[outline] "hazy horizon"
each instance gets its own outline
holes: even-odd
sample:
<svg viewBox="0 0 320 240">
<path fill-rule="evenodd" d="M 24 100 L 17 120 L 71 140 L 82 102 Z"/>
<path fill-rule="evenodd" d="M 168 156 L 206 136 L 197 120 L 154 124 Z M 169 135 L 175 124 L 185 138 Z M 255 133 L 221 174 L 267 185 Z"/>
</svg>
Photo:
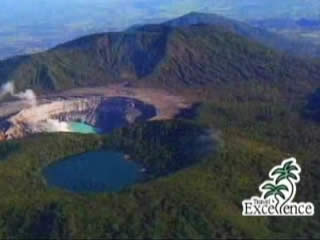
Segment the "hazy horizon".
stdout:
<svg viewBox="0 0 320 240">
<path fill-rule="evenodd" d="M 319 18 L 320 1 L 316 0 L 225 0 L 180 0 L 176 1 L 166 0 L 159 1 L 153 0 L 74 0 L 65 1 L 59 0 L 54 1 L 50 0 L 21 0 L 18 2 L 11 0 L 2 0 L 0 11 L 0 19 L 2 26 L 0 29 L 0 59 L 11 56 L 35 52 L 50 48 L 60 43 L 74 39 L 81 36 L 98 32 L 117 31 L 122 30 L 132 25 L 146 23 L 160 22 L 186 14 L 192 11 L 210 13 L 214 13 L 233 18 L 244 20 L 278 18 Z"/>
</svg>

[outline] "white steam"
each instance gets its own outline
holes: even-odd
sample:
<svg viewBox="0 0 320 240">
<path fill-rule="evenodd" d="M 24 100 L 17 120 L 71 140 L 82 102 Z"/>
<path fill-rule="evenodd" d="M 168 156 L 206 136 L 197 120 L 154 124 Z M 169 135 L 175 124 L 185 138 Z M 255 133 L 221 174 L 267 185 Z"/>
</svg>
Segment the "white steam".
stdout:
<svg viewBox="0 0 320 240">
<path fill-rule="evenodd" d="M 0 93 L 0 98 L 1 98 L 8 94 L 13 95 L 14 95 L 14 84 L 12 82 L 8 82 L 6 83 L 1 86 Z"/>
<path fill-rule="evenodd" d="M 71 130 L 68 123 L 66 122 L 62 122 L 58 120 L 52 119 L 48 119 L 48 120 L 40 124 L 42 125 L 41 128 L 46 132 L 71 132 Z"/>
<path fill-rule="evenodd" d="M 8 83 L 3 84 L 0 89 L 0 99 L 4 97 L 4 96 L 8 94 L 12 96 L 16 97 L 22 100 L 27 102 L 29 105 L 34 106 L 37 104 L 37 98 L 33 90 L 29 89 L 28 89 L 23 92 L 21 92 L 15 93 L 15 87 L 13 82 L 6 82 Z"/>
<path fill-rule="evenodd" d="M 25 90 L 26 91 L 18 92 L 16 94 L 14 83 L 12 82 L 7 82 L 0 87 L 0 100 L 7 95 L 9 95 L 20 99 L 24 101 L 29 105 L 32 107 L 37 105 L 37 99 L 36 95 L 33 90 L 29 89 Z M 49 120 L 44 121 L 33 127 L 35 131 L 39 131 L 39 130 L 47 132 L 70 132 L 71 130 L 68 123 L 57 120 L 51 119 L 47 119 Z"/>
<path fill-rule="evenodd" d="M 37 103 L 37 99 L 35 94 L 32 89 L 27 89 L 26 91 L 15 94 L 12 95 L 28 102 L 30 105 L 35 106 Z"/>
</svg>

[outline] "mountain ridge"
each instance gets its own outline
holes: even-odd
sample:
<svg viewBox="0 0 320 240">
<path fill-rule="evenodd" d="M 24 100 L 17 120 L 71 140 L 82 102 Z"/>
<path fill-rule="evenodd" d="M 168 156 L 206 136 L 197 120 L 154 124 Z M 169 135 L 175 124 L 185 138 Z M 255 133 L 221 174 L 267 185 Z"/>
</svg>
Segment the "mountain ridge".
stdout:
<svg viewBox="0 0 320 240">
<path fill-rule="evenodd" d="M 318 79 L 319 68 L 315 61 L 296 58 L 277 52 L 222 26 L 203 24 L 196 24 L 174 27 L 167 24 L 155 24 L 141 26 L 135 31 L 115 32 L 90 35 L 58 46 L 48 51 L 42 53 L 8 59 L 0 62 L 0 78 L 2 82 L 14 81 L 18 89 L 32 88 L 39 91 L 63 90 L 68 88 L 102 85 L 113 82 L 129 81 L 133 82 L 146 81 L 172 87 L 209 86 L 243 81 L 274 82 L 284 83 L 304 81 L 313 81 Z"/>
<path fill-rule="evenodd" d="M 300 40 L 295 40 L 287 38 L 279 34 L 270 31 L 265 28 L 259 27 L 246 22 L 245 21 L 235 20 L 222 16 L 216 14 L 196 12 L 192 12 L 177 18 L 166 22 L 163 24 L 175 27 L 192 25 L 195 24 L 204 24 L 215 25 L 223 27 L 233 32 L 242 36 L 258 42 L 276 50 L 283 51 L 291 55 L 303 57 L 307 56 L 312 57 L 320 57 L 320 48 L 317 46 L 306 41 Z"/>
</svg>

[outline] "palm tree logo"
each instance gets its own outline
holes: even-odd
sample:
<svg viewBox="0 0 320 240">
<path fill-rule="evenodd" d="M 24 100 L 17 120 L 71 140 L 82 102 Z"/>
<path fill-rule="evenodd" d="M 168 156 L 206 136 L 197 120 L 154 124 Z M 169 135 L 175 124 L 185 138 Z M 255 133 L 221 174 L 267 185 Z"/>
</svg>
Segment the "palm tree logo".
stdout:
<svg viewBox="0 0 320 240">
<path fill-rule="evenodd" d="M 280 165 L 276 166 L 269 171 L 269 179 L 263 182 L 259 187 L 259 189 L 262 194 L 259 196 L 254 196 L 249 199 L 242 200 L 243 211 L 241 215 L 246 216 L 313 216 L 315 211 L 314 204 L 310 202 L 293 202 L 297 189 L 296 185 L 299 184 L 301 169 L 294 157 L 283 161 Z"/>
<path fill-rule="evenodd" d="M 276 167 L 270 171 L 270 174 L 272 178 L 276 177 L 275 183 L 278 184 L 281 182 L 285 184 L 285 186 L 289 186 L 286 188 L 289 188 L 289 193 L 286 198 L 284 202 L 281 204 L 280 209 L 280 213 L 281 213 L 284 206 L 289 202 L 293 201 L 293 199 L 296 193 L 296 185 L 300 180 L 299 174 L 301 170 L 295 159 L 289 159 L 283 162 L 281 167 Z"/>
<path fill-rule="evenodd" d="M 266 199 L 273 197 L 276 203 L 275 206 L 277 213 L 281 214 L 285 205 L 292 202 L 295 196 L 296 192 L 296 185 L 300 180 L 300 175 L 301 169 L 297 163 L 295 158 L 291 158 L 282 162 L 282 164 L 275 167 L 269 172 L 269 176 L 271 180 L 266 181 L 260 186 L 260 190 L 263 194 L 263 198 Z"/>
<path fill-rule="evenodd" d="M 267 183 L 261 186 L 263 187 L 260 187 L 264 190 L 268 190 L 264 193 L 264 199 L 268 199 L 269 197 L 274 196 L 275 200 L 276 200 L 276 204 L 275 207 L 278 214 L 279 212 L 279 207 L 280 199 L 281 197 L 284 201 L 286 199 L 285 194 L 284 195 L 283 191 L 289 191 L 288 187 L 287 186 L 282 184 L 280 185 L 275 185 L 271 183 Z"/>
</svg>

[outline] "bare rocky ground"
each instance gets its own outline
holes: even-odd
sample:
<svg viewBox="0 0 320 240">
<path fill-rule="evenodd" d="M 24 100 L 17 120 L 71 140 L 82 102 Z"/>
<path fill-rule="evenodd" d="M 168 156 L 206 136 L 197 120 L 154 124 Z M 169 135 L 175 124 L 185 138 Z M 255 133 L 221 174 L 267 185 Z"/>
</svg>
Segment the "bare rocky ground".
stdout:
<svg viewBox="0 0 320 240">
<path fill-rule="evenodd" d="M 36 105 L 31 105 L 25 101 L 13 101 L 0 104 L 0 140 L 5 140 L 10 139 L 21 138 L 34 133 L 46 131 L 46 127 L 42 123 L 52 118 L 59 119 L 62 115 L 64 119 L 71 119 L 69 115 L 77 116 L 83 114 L 86 116 L 90 116 L 94 115 L 98 108 L 99 104 L 114 98 L 123 98 L 130 99 L 141 102 L 149 106 L 153 106 L 156 112 L 150 119 L 146 118 L 144 120 L 167 120 L 172 119 L 179 114 L 182 110 L 190 108 L 193 102 L 188 102 L 185 98 L 171 94 L 166 91 L 161 89 L 143 88 L 137 88 L 129 87 L 124 84 L 119 85 L 111 85 L 107 87 L 101 87 L 74 89 L 62 92 L 39 96 Z M 134 102 L 131 103 L 134 105 L 124 110 L 127 119 L 132 118 L 133 115 L 139 116 L 139 114 L 130 114 L 136 110 L 138 111 L 142 109 L 136 109 Z M 105 106 L 103 111 L 106 112 L 111 106 L 110 104 Z M 97 119 L 92 122 L 86 121 L 90 124 L 94 123 Z M 129 123 L 135 122 L 131 120 Z"/>
<path fill-rule="evenodd" d="M 106 87 L 88 88 L 84 88 L 74 89 L 56 94 L 47 95 L 47 98 L 52 98 L 63 97 L 65 98 L 78 96 L 77 97 L 99 96 L 108 97 L 122 97 L 133 98 L 154 106 L 157 110 L 157 115 L 151 120 L 166 120 L 174 118 L 182 109 L 186 109 L 192 107 L 192 102 L 188 100 L 181 96 L 174 95 L 162 89 L 144 88 L 135 88 L 127 87 L 122 84 L 117 84 Z"/>
</svg>

